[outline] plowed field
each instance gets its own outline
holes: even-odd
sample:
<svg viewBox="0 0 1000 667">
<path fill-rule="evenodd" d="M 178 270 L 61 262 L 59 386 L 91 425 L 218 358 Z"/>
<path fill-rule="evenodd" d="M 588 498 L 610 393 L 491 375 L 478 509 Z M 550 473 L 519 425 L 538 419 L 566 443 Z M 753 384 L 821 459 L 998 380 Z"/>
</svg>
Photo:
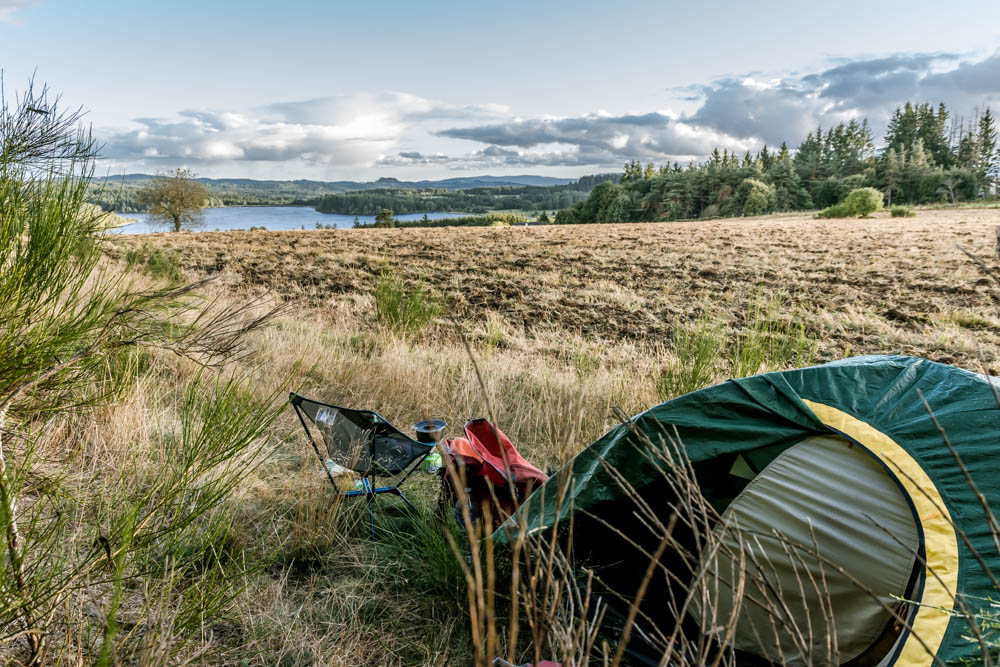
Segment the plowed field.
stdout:
<svg viewBox="0 0 1000 667">
<path fill-rule="evenodd" d="M 981 257 L 1000 276 L 996 246 L 1000 209 L 921 210 L 915 218 L 893 219 L 882 213 L 868 220 L 820 221 L 804 215 L 678 223 L 476 228 L 185 233 L 121 237 L 120 248 L 149 243 L 179 252 L 183 268 L 195 275 L 219 274 L 225 284 L 273 291 L 312 309 L 348 298 L 364 311 L 379 272 L 387 268 L 407 281 L 421 281 L 446 298 L 450 315 L 460 321 L 474 321 L 492 314 L 527 332 L 558 329 L 597 339 L 624 339 L 654 344 L 668 337 L 673 328 L 707 311 L 737 327 L 749 304 L 762 294 L 782 298 L 786 317 L 805 323 L 808 335 L 818 341 L 821 360 L 862 353 L 900 352 L 997 372 L 1000 286 L 958 249 L 959 245 Z"/>
</svg>

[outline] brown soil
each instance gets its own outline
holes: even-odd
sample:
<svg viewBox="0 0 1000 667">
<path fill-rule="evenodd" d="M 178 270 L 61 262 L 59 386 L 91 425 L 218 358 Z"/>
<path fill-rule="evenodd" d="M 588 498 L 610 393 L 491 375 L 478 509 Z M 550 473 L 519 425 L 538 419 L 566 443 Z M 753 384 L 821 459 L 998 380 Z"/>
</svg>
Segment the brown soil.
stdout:
<svg viewBox="0 0 1000 667">
<path fill-rule="evenodd" d="M 821 221 L 805 216 L 779 216 L 704 222 L 484 228 L 186 233 L 120 237 L 120 250 L 147 242 L 180 252 L 184 269 L 199 275 L 221 274 L 228 284 L 263 288 L 312 306 L 355 297 L 363 305 L 384 265 L 408 281 L 421 280 L 448 299 L 450 313 L 463 322 L 494 312 L 528 332 L 552 327 L 594 338 L 624 338 L 651 343 L 662 342 L 676 326 L 707 310 L 737 326 L 757 293 L 784 295 L 788 317 L 805 322 L 809 335 L 819 341 L 821 359 L 860 353 L 899 352 L 991 370 L 1000 356 L 998 307 L 1000 287 L 957 248 L 958 244 L 979 256 L 1000 276 L 995 247 L 1000 210 L 962 209 L 919 212 L 916 218 L 892 219 L 883 214 L 868 220 Z"/>
</svg>

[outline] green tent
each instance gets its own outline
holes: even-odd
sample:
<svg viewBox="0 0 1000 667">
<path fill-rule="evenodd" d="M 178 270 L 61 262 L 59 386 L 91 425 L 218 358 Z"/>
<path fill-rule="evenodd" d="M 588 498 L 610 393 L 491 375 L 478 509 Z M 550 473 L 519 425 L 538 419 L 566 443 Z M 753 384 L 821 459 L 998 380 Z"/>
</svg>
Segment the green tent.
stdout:
<svg viewBox="0 0 1000 667">
<path fill-rule="evenodd" d="M 635 510 L 636 497 L 666 517 L 671 514 L 671 495 L 658 459 L 647 450 L 667 446 L 667 433 L 682 444 L 702 492 L 715 508 L 733 533 L 754 536 L 748 542 L 772 564 L 768 575 L 782 591 L 801 590 L 802 570 L 817 580 L 824 577 L 825 604 L 832 606 L 840 664 L 921 665 L 976 655 L 980 648 L 968 639 L 968 621 L 948 611 L 957 609 L 956 596 L 975 610 L 999 595 L 977 557 L 1000 577 L 1000 557 L 980 500 L 918 395 L 922 393 L 971 478 L 991 507 L 1000 507 L 1000 458 L 997 454 L 1000 421 L 995 378 L 920 359 L 898 356 L 867 356 L 799 370 L 769 373 L 715 385 L 656 406 L 614 429 L 585 449 L 542 487 L 494 536 L 498 542 L 510 542 L 520 529 L 544 532 L 573 518 L 573 548 L 577 561 L 595 569 L 605 583 L 633 595 L 649 561 L 635 547 L 655 551 L 648 527 Z M 757 636 L 762 619 L 744 599 L 730 646 L 762 660 L 778 661 L 788 637 L 762 648 Z M 654 604 L 666 594 L 653 581 L 644 601 L 646 618 L 666 626 L 690 621 L 700 610 L 697 605 L 678 620 Z M 783 557 L 780 544 L 766 537 L 777 530 L 788 540 L 817 544 L 823 558 Z M 807 615 L 824 604 L 804 592 L 788 611 Z M 714 554 L 706 568 L 724 578 L 734 567 L 733 559 Z M 724 590 L 714 599 L 715 614 L 731 610 L 738 596 Z M 906 618 L 901 626 L 889 608 Z M 812 639 L 817 647 L 826 641 L 819 635 Z M 795 560 L 798 575 L 784 561 Z"/>
</svg>

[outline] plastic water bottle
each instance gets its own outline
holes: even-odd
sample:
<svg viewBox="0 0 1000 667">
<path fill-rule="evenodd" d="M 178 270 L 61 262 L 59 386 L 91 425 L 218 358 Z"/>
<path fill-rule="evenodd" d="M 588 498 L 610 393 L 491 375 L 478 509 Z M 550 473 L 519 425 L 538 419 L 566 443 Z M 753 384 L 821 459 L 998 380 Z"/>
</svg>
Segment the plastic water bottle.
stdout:
<svg viewBox="0 0 1000 667">
<path fill-rule="evenodd" d="M 443 463 L 442 458 L 439 452 L 435 450 L 428 455 L 422 462 L 422 468 L 426 473 L 435 474 L 442 468 Z"/>
</svg>

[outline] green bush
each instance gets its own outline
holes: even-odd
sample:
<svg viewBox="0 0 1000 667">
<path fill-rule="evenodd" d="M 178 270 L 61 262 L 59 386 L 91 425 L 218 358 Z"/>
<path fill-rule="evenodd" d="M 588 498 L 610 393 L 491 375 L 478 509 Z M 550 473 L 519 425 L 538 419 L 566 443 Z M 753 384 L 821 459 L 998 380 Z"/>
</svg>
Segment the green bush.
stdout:
<svg viewBox="0 0 1000 667">
<path fill-rule="evenodd" d="M 891 217 L 895 218 L 900 217 L 913 217 L 917 214 L 913 210 L 907 207 L 903 206 L 894 206 L 890 208 Z"/>
<path fill-rule="evenodd" d="M 836 218 L 843 218 L 852 217 L 852 213 L 848 207 L 844 204 L 835 204 L 837 205 L 830 206 L 816 213 L 815 218 L 827 219 Z"/>
<path fill-rule="evenodd" d="M 883 208 L 883 194 L 877 189 L 870 187 L 856 189 L 850 192 L 844 202 L 852 216 L 861 217 L 865 217 Z"/>
<path fill-rule="evenodd" d="M 140 271 L 155 278 L 160 278 L 175 282 L 180 282 L 182 278 L 180 256 L 175 252 L 171 252 L 158 248 L 151 247 L 148 243 L 144 243 L 140 248 L 127 251 L 125 256 L 126 264 L 129 269 Z"/>
<path fill-rule="evenodd" d="M 850 192 L 842 203 L 830 206 L 818 212 L 814 217 L 826 219 L 832 218 L 865 217 L 872 213 L 881 209 L 883 204 L 883 195 L 879 190 L 870 187 L 856 189 Z"/>
<path fill-rule="evenodd" d="M 824 180 L 819 186 L 816 191 L 815 199 L 818 206 L 823 207 L 833 206 L 843 201 L 851 191 L 864 186 L 865 176 L 862 174 L 856 174 L 842 178 L 830 177 Z"/>
<path fill-rule="evenodd" d="M 774 186 L 752 178 L 746 178 L 739 186 L 736 193 L 737 201 L 741 203 L 742 215 L 747 216 L 763 215 L 773 211 L 776 206 L 776 194 Z"/>
<path fill-rule="evenodd" d="M 383 269 L 376 284 L 374 296 L 377 320 L 388 329 L 401 333 L 408 334 L 417 333 L 445 312 L 441 301 L 436 297 L 419 282 L 410 289 L 402 281 L 387 269 Z"/>
</svg>

